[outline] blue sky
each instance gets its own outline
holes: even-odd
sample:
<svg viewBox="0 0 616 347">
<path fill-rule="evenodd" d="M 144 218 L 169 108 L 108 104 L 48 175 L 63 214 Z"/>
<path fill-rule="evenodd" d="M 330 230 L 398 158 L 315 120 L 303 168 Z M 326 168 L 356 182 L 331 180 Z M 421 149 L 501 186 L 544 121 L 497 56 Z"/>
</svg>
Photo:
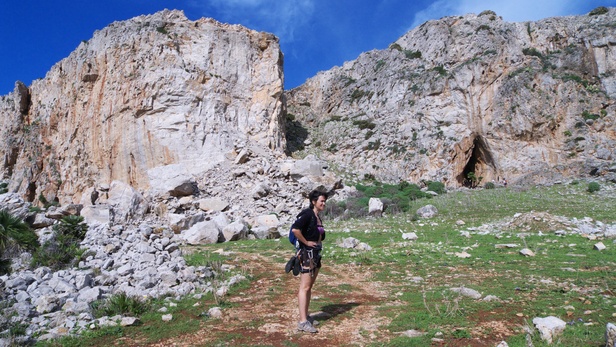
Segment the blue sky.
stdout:
<svg viewBox="0 0 616 347">
<path fill-rule="evenodd" d="M 449 16 L 493 10 L 507 21 L 515 22 L 533 20 L 556 16 L 584 14 L 599 6 L 616 7 L 616 0 L 379 0 L 97 0 L 3 0 L 0 6 L 0 96 L 12 92 L 16 79 L 28 85 L 37 78 L 42 78 L 53 65 L 70 54 L 82 41 L 90 39 L 94 32 L 115 21 L 125 20 L 143 14 L 150 14 L 166 8 L 182 10 L 191 21 L 203 17 L 211 17 L 221 22 L 243 25 L 255 30 L 271 32 L 280 38 L 281 48 L 285 56 L 285 89 L 298 86 L 318 72 L 354 59 L 361 53 L 374 49 L 383 49 L 409 30 L 428 20 Z"/>
</svg>

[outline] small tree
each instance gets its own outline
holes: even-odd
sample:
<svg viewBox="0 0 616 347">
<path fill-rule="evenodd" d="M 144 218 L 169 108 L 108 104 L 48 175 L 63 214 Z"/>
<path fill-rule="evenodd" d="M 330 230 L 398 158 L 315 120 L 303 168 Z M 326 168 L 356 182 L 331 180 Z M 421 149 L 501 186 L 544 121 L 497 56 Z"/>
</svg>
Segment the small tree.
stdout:
<svg viewBox="0 0 616 347">
<path fill-rule="evenodd" d="M 471 188 L 475 188 L 479 185 L 483 178 L 482 176 L 477 177 L 474 172 L 473 173 L 472 171 L 467 174 L 467 178 L 470 182 L 471 186 Z"/>
<path fill-rule="evenodd" d="M 10 258 L 5 258 L 5 253 L 11 253 L 22 248 L 29 251 L 35 251 L 39 245 L 37 236 L 27 223 L 12 214 L 6 210 L 0 210 L 0 274 L 5 274 L 10 272 L 10 266 L 11 262 Z"/>
</svg>

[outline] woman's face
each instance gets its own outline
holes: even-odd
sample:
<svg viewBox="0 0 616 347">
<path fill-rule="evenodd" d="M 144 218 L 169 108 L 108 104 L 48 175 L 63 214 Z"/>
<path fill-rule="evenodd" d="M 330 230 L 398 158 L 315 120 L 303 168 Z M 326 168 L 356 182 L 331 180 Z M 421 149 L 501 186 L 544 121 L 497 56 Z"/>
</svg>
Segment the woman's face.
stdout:
<svg viewBox="0 0 616 347">
<path fill-rule="evenodd" d="M 315 201 L 313 203 L 318 212 L 320 212 L 324 210 L 326 201 L 327 200 L 325 196 L 319 196 L 319 198 Z"/>
</svg>

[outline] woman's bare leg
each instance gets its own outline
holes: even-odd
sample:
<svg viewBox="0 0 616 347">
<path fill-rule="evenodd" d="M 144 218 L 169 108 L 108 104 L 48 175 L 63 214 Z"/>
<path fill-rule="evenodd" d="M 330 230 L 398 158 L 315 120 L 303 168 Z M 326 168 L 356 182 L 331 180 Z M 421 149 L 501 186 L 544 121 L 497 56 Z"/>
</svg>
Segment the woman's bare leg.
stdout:
<svg viewBox="0 0 616 347">
<path fill-rule="evenodd" d="M 298 294 L 299 311 L 300 317 L 300 322 L 306 321 L 308 317 L 308 310 L 311 298 L 311 290 L 314 283 L 318 274 L 318 269 L 315 269 L 314 274 L 313 272 L 312 277 L 310 273 L 302 273 L 300 276 L 300 284 Z"/>
</svg>

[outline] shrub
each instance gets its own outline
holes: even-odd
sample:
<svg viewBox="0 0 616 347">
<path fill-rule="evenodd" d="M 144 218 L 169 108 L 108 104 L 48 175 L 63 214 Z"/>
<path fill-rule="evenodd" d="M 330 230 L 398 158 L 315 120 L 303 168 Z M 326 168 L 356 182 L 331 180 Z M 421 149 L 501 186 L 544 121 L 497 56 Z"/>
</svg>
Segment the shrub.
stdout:
<svg viewBox="0 0 616 347">
<path fill-rule="evenodd" d="M 402 51 L 403 50 L 401 46 L 400 45 L 396 43 L 392 43 L 389 47 L 389 49 L 394 50 L 394 49 L 400 51 Z"/>
<path fill-rule="evenodd" d="M 353 121 L 353 124 L 359 127 L 360 130 L 368 129 L 373 130 L 376 126 L 376 124 L 369 120 L 357 120 Z"/>
<path fill-rule="evenodd" d="M 83 221 L 83 217 L 79 216 L 69 216 L 62 218 L 59 224 L 54 225 L 54 236 L 43 244 L 33 255 L 31 266 L 47 266 L 55 270 L 57 270 L 71 266 L 81 258 L 86 249 L 80 249 L 80 243 L 84 238 L 88 227 Z"/>
<path fill-rule="evenodd" d="M 603 6 L 599 6 L 601 7 L 598 7 L 589 12 L 589 16 L 592 16 L 605 14 L 609 12 L 608 8 Z"/>
<path fill-rule="evenodd" d="M 347 209 L 347 205 L 346 201 L 335 201 L 337 202 L 328 203 L 326 206 L 324 213 L 327 217 L 335 218 L 343 215 Z"/>
<path fill-rule="evenodd" d="M 600 186 L 598 182 L 590 182 L 587 189 L 589 193 L 593 193 L 600 190 Z"/>
<path fill-rule="evenodd" d="M 584 80 L 580 77 L 574 74 L 566 74 L 561 77 L 561 80 L 562 78 L 563 82 L 572 81 L 582 84 L 584 84 Z"/>
<path fill-rule="evenodd" d="M 396 185 L 388 184 L 383 184 L 375 180 L 371 186 L 358 184 L 356 187 L 358 191 L 358 194 L 353 203 L 358 203 L 366 209 L 367 212 L 369 199 L 373 197 L 378 198 L 387 203 L 391 212 L 407 212 L 409 208 L 411 201 L 423 198 L 431 198 L 431 195 L 422 191 L 418 185 L 407 182 L 404 181 Z M 351 203 L 349 200 L 346 205 Z"/>
<path fill-rule="evenodd" d="M 374 175 L 373 174 L 365 173 L 364 176 L 364 180 L 373 181 L 377 180 L 376 179 Z"/>
<path fill-rule="evenodd" d="M 481 12 L 478 16 L 482 16 L 486 15 L 495 16 L 497 15 L 494 11 L 490 10 L 485 10 Z"/>
<path fill-rule="evenodd" d="M 55 201 L 48 201 L 45 196 L 41 193 L 40 193 L 38 198 L 40 202 L 44 205 L 45 208 L 47 208 L 51 206 L 57 206 L 59 202 Z"/>
<path fill-rule="evenodd" d="M 470 172 L 467 174 L 467 178 L 470 183 L 470 187 L 473 188 L 477 187 L 479 185 L 483 178 L 482 176 L 477 177 L 474 172 Z"/>
<path fill-rule="evenodd" d="M 0 194 L 4 194 L 8 192 L 8 183 L 6 182 L 1 182 L 0 185 Z"/>
<path fill-rule="evenodd" d="M 356 89 L 352 92 L 351 97 L 351 102 L 362 98 L 365 96 L 367 96 L 369 98 L 371 98 L 373 94 L 373 92 L 370 92 L 358 89 Z"/>
<path fill-rule="evenodd" d="M 444 194 L 446 193 L 445 186 L 442 182 L 430 181 L 428 181 L 427 186 L 428 190 L 431 191 L 435 192 L 438 194 Z"/>
<path fill-rule="evenodd" d="M 600 118 L 600 116 L 596 114 L 592 114 L 586 110 L 584 112 L 583 110 L 582 116 L 585 120 L 589 120 L 590 119 L 595 120 L 599 118 Z"/>
<path fill-rule="evenodd" d="M 433 70 L 437 72 L 442 76 L 447 75 L 447 71 L 446 70 L 443 66 L 440 65 L 433 68 Z"/>
<path fill-rule="evenodd" d="M 6 210 L 0 210 L 0 275 L 10 272 L 11 259 L 4 259 L 5 253 L 10 257 L 12 251 L 23 249 L 30 251 L 34 251 L 39 245 L 37 236 L 34 231 L 32 231 L 28 224 L 18 217 L 15 216 Z"/>
<path fill-rule="evenodd" d="M 380 139 L 377 139 L 377 141 L 370 141 L 367 146 L 366 146 L 362 149 L 367 150 L 373 150 L 375 151 L 379 149 L 381 144 L 381 143 Z"/>
<path fill-rule="evenodd" d="M 420 51 L 416 50 L 417 51 L 409 50 L 405 50 L 404 53 L 407 59 L 418 59 L 422 57 L 422 53 Z"/>
<path fill-rule="evenodd" d="M 533 48 L 524 48 L 522 52 L 523 52 L 524 55 L 533 56 L 540 57 L 538 58 L 543 58 L 543 56 L 537 49 Z"/>
<path fill-rule="evenodd" d="M 485 182 L 484 188 L 487 189 L 493 189 L 495 188 L 495 184 L 492 182 L 487 182 L 486 184 Z"/>
<path fill-rule="evenodd" d="M 97 301 L 92 304 L 95 316 L 99 317 L 106 316 L 124 315 L 139 316 L 148 311 L 150 307 L 150 302 L 141 300 L 139 298 L 131 297 L 125 293 L 121 292 L 110 297 L 103 301 Z"/>
<path fill-rule="evenodd" d="M 486 30 L 489 31 L 491 30 L 490 26 L 483 24 L 484 25 L 480 25 L 475 31 L 477 33 L 482 30 Z"/>
</svg>

